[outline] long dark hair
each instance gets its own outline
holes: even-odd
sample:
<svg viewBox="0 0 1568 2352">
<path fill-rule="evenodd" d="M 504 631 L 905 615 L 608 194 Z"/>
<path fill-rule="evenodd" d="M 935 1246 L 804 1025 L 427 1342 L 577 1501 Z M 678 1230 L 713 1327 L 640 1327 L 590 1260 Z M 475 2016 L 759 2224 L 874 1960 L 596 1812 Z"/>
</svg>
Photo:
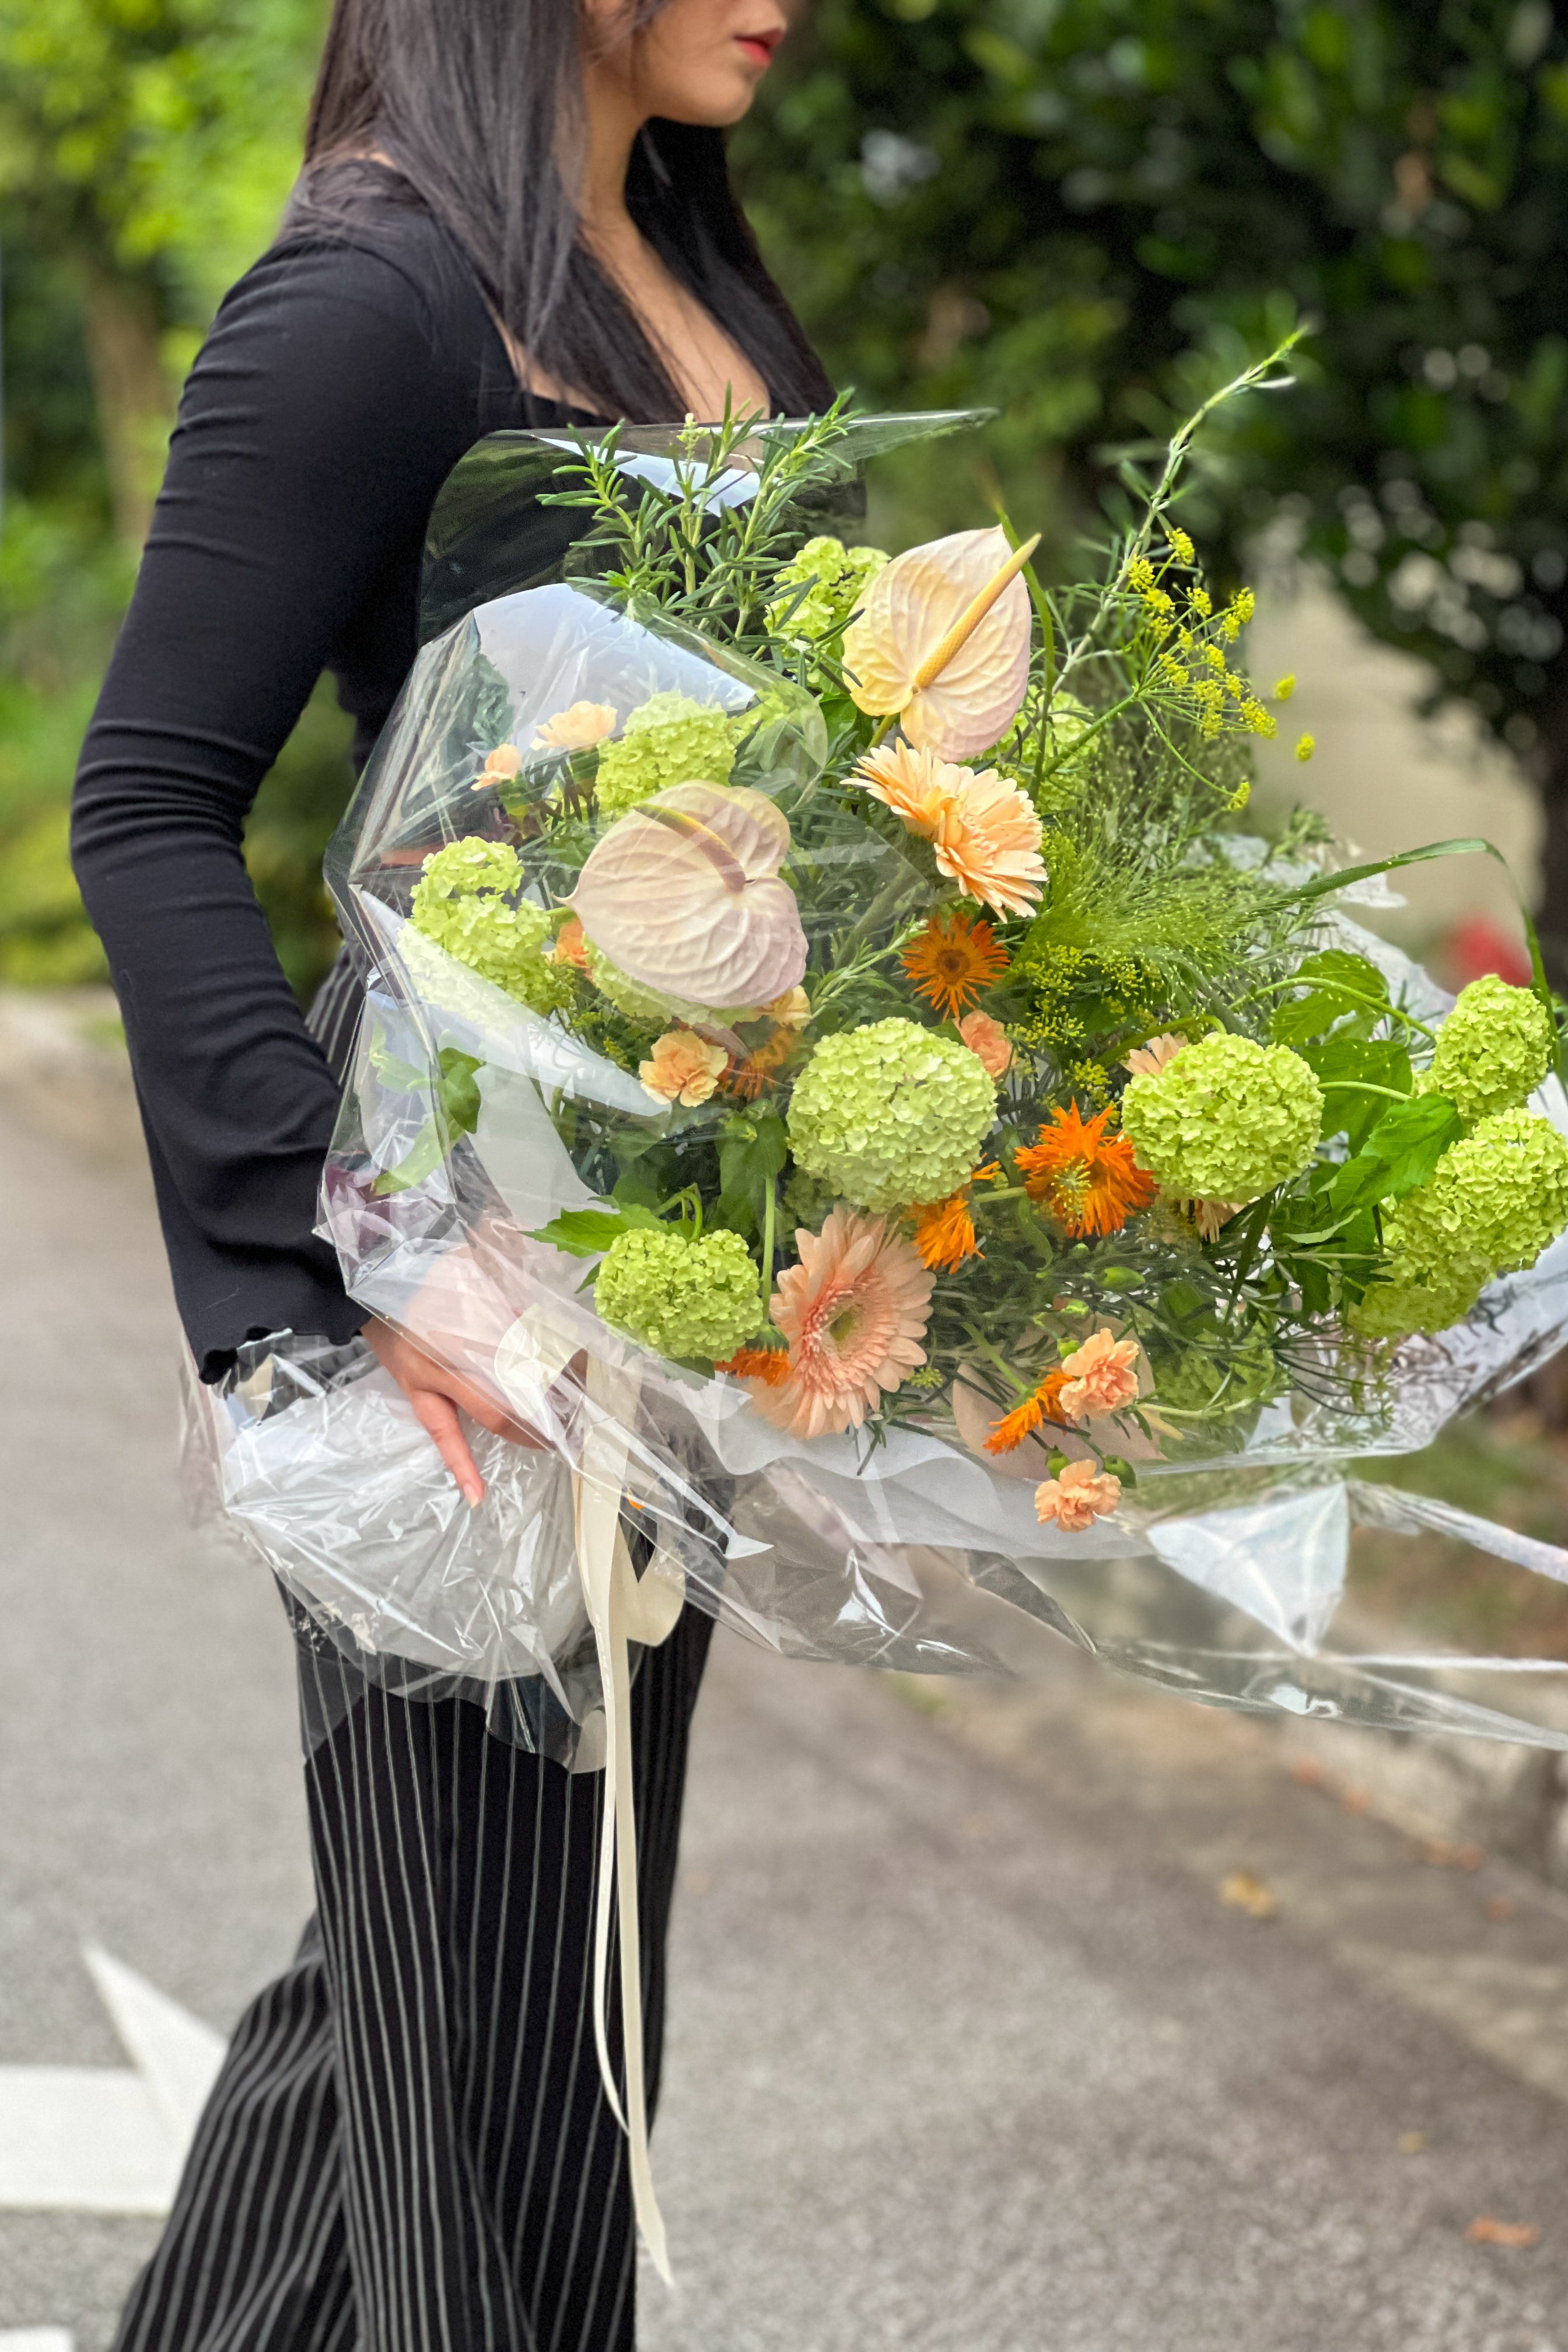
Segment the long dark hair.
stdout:
<svg viewBox="0 0 1568 2352">
<path fill-rule="evenodd" d="M 308 127 L 305 166 L 284 224 L 286 236 L 345 229 L 387 194 L 388 173 L 347 160 L 380 152 L 467 257 L 493 314 L 535 368 L 601 415 L 649 422 L 680 416 L 685 404 L 632 309 L 582 240 L 569 176 L 583 135 L 582 25 L 574 0 L 335 0 Z M 820 363 L 767 269 L 731 187 L 722 133 L 657 119 L 640 133 L 628 173 L 626 200 L 634 221 L 676 277 L 703 302 L 766 383 L 775 407 L 797 413 L 822 406 L 832 393 Z M 634 0 L 638 25 L 658 12 L 658 0 Z"/>
</svg>

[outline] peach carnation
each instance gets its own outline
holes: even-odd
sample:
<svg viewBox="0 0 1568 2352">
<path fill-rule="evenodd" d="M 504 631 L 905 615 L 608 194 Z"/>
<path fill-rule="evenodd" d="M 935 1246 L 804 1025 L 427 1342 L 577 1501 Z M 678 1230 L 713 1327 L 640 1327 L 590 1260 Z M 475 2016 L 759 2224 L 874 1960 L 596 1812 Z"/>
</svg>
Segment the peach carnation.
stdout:
<svg viewBox="0 0 1568 2352">
<path fill-rule="evenodd" d="M 556 963 L 571 965 L 581 971 L 588 971 L 586 944 L 581 921 L 576 916 L 569 916 L 558 932 L 552 953 Z"/>
<path fill-rule="evenodd" d="M 519 774 L 521 765 L 521 756 L 517 747 L 510 742 L 498 747 L 488 755 L 482 771 L 471 789 L 480 791 L 511 780 Z"/>
<path fill-rule="evenodd" d="M 977 1055 L 989 1075 L 998 1079 L 1007 1072 L 1013 1057 L 1013 1048 L 1001 1025 L 987 1013 L 973 1010 L 959 1023 L 959 1034 L 963 1044 Z"/>
<path fill-rule="evenodd" d="M 534 738 L 535 747 L 574 751 L 593 748 L 611 734 L 618 722 L 616 708 L 581 699 L 540 725 Z"/>
<path fill-rule="evenodd" d="M 1085 1531 L 1100 1518 L 1114 1513 L 1120 1503 L 1121 1490 L 1120 1478 L 1101 1469 L 1091 1458 L 1066 1463 L 1059 1474 L 1041 1483 L 1036 1489 L 1035 1503 L 1037 1517 L 1042 1524 L 1055 1524 L 1069 1534 Z"/>
<path fill-rule="evenodd" d="M 1005 915 L 1026 915 L 1037 901 L 1045 877 L 1040 820 L 1025 793 L 993 770 L 981 772 L 941 759 L 935 752 L 900 741 L 878 747 L 864 755 L 856 772 L 867 790 L 896 813 L 911 831 L 933 842 L 938 870 L 969 895 Z"/>
<path fill-rule="evenodd" d="M 927 1360 L 921 1342 L 927 1328 L 933 1278 L 908 1241 L 889 1231 L 886 1221 L 840 1207 L 829 1213 L 820 1233 L 796 1232 L 799 1264 L 782 1272 L 770 1307 L 770 1318 L 789 1342 L 789 1379 L 755 1395 L 756 1408 L 776 1425 L 805 1439 L 859 1427 L 881 1399 Z"/>
<path fill-rule="evenodd" d="M 650 1058 L 640 1063 L 638 1075 L 647 1088 L 668 1102 L 695 1107 L 710 1099 L 730 1063 L 726 1049 L 689 1030 L 675 1030 L 661 1035 L 653 1045 Z"/>
<path fill-rule="evenodd" d="M 1118 1412 L 1135 1402 L 1139 1392 L 1139 1348 L 1135 1339 L 1116 1339 L 1110 1328 L 1102 1328 L 1063 1360 L 1060 1368 L 1067 1379 L 1059 1398 L 1065 1410 L 1077 1420 Z"/>
<path fill-rule="evenodd" d="M 1123 1059 L 1122 1066 L 1133 1076 L 1155 1075 L 1185 1048 L 1189 1041 L 1178 1033 L 1164 1033 L 1148 1040 L 1144 1045 L 1131 1049 Z"/>
</svg>

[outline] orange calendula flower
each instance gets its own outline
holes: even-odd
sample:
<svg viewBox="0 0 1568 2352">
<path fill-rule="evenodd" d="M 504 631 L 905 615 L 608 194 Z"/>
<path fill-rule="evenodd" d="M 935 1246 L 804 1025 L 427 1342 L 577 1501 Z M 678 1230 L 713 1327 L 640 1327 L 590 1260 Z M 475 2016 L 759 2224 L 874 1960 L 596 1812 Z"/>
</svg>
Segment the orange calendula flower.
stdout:
<svg viewBox="0 0 1568 2352">
<path fill-rule="evenodd" d="M 1067 1419 L 1060 1408 L 1061 1393 L 1068 1377 L 1058 1368 L 1049 1372 L 1027 1399 L 998 1421 L 984 1442 L 986 1451 L 994 1454 L 1013 1451 L 1047 1422 L 1065 1427 Z"/>
<path fill-rule="evenodd" d="M 775 1076 L 787 1063 L 798 1045 L 798 1034 L 792 1028 L 779 1025 L 769 1037 L 732 1067 L 725 1083 L 729 1091 L 743 1101 L 754 1100 L 768 1088 Z"/>
<path fill-rule="evenodd" d="M 982 1255 L 966 1192 L 960 1192 L 943 1202 L 917 1206 L 912 1213 L 915 1222 L 912 1244 L 925 1265 L 934 1271 L 954 1271 L 969 1257 Z"/>
<path fill-rule="evenodd" d="M 1075 1105 L 1058 1109 L 1039 1129 L 1037 1143 L 1016 1151 L 1016 1158 L 1030 1197 L 1047 1208 L 1072 1238 L 1118 1233 L 1131 1215 L 1149 1205 L 1158 1190 L 1152 1179 L 1136 1166 L 1131 1141 L 1125 1136 L 1105 1134 L 1113 1108 L 1109 1106 L 1086 1122 Z"/>
<path fill-rule="evenodd" d="M 747 1346 L 740 1349 L 729 1359 L 717 1364 L 715 1369 L 741 1378 L 759 1381 L 770 1387 L 782 1385 L 788 1380 L 790 1369 L 787 1352 L 783 1349 Z"/>
<path fill-rule="evenodd" d="M 997 943 L 990 925 L 983 918 L 972 921 L 961 909 L 931 918 L 923 932 L 901 952 L 901 961 L 919 995 L 956 1021 L 972 1001 L 984 992 L 1007 968 L 1009 958 Z"/>
</svg>

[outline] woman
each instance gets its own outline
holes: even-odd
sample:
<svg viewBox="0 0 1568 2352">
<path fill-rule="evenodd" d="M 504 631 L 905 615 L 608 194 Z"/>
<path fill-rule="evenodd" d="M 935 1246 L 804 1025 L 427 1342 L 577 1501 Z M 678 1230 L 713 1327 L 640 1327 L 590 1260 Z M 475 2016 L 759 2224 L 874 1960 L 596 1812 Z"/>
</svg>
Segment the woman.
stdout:
<svg viewBox="0 0 1568 2352">
<path fill-rule="evenodd" d="M 458 1412 L 525 1442 L 488 1401 L 353 1304 L 311 1227 L 353 1012 L 340 974 L 307 1030 L 283 979 L 241 861 L 241 828 L 255 792 L 323 669 L 333 671 L 363 762 L 414 656 L 420 541 L 437 488 L 468 445 L 506 425 L 821 406 L 824 374 L 764 268 L 728 187 L 721 131 L 743 114 L 784 28 L 775 0 L 677 0 L 631 12 L 615 1 L 337 0 L 308 134 L 306 167 L 278 243 L 227 298 L 187 386 L 140 580 L 84 751 L 76 800 L 76 868 L 119 986 L 180 1310 L 204 1378 L 221 1379 L 246 1341 L 286 1329 L 346 1342 L 362 1326 L 471 1502 L 483 1493 Z M 634 2251 L 622 2137 L 602 2097 L 586 2005 L 598 1787 L 491 1735 L 478 1706 L 392 1696 L 299 1629 L 317 1912 L 292 1967 L 243 2018 L 200 2130 L 165 2237 L 133 2293 L 117 2341 L 125 2352 L 605 2352 L 634 2343 Z M 658 2073 L 663 1957 L 689 1719 L 710 1623 L 690 1614 L 639 1675 L 635 1701 L 650 2075 Z"/>
</svg>

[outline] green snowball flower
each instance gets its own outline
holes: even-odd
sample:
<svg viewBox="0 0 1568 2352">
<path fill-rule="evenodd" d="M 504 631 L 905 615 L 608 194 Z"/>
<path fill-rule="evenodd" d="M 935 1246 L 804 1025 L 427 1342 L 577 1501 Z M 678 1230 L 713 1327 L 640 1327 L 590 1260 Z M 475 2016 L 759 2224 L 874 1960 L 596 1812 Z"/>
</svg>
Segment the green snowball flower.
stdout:
<svg viewBox="0 0 1568 2352">
<path fill-rule="evenodd" d="M 1286 1046 L 1264 1047 L 1241 1035 L 1218 1032 L 1183 1049 L 1159 1071 L 1133 1078 L 1121 1097 L 1121 1119 L 1141 1167 L 1178 1197 L 1248 1202 L 1300 1174 L 1312 1160 L 1322 1115 L 1322 1093 L 1310 1065 Z"/>
<path fill-rule="evenodd" d="M 510 845 L 471 836 L 457 840 L 427 857 L 411 900 L 411 919 L 416 930 L 456 959 L 537 1013 L 545 1013 L 563 1006 L 573 992 L 570 971 L 545 959 L 544 950 L 551 940 L 552 919 L 547 911 L 525 898 L 512 899 L 525 879 L 520 859 Z"/>
<path fill-rule="evenodd" d="M 867 547 L 848 549 L 836 537 L 823 536 L 811 539 L 776 575 L 775 586 L 780 593 L 765 611 L 766 626 L 790 645 L 813 647 L 841 634 L 862 603 L 868 584 L 890 559 L 881 550 Z M 805 593 L 796 600 L 793 592 L 804 586 Z"/>
<path fill-rule="evenodd" d="M 872 1212 L 944 1199 L 967 1180 L 995 1113 L 994 1084 L 975 1055 L 962 1044 L 905 1019 L 889 1018 L 821 1041 L 796 1083 L 788 1115 L 789 1139 L 798 1166 L 829 1184 L 836 1195 Z"/>
<path fill-rule="evenodd" d="M 725 785 L 733 765 L 737 737 L 736 716 L 674 690 L 658 692 L 628 715 L 621 740 L 605 743 L 599 755 L 595 789 L 601 817 L 614 819 L 663 789 L 697 779 Z"/>
<path fill-rule="evenodd" d="M 589 976 L 596 989 L 630 1022 L 651 1027 L 664 1027 L 670 1017 L 669 1001 L 626 974 L 591 940 L 584 937 L 584 947 Z"/>
<path fill-rule="evenodd" d="M 1441 1286 L 1479 1271 L 1482 1282 L 1499 1274 L 1527 1269 L 1568 1226 L 1568 1141 L 1548 1119 L 1517 1108 L 1488 1118 L 1443 1154 L 1429 1182 L 1392 1205 L 1384 1216 L 1384 1232 L 1391 1256 L 1420 1281 Z"/>
<path fill-rule="evenodd" d="M 716 1362 L 729 1357 L 757 1329 L 763 1315 L 761 1279 L 744 1242 L 733 1232 L 720 1229 L 693 1241 L 672 1228 L 624 1233 L 611 1245 L 598 1268 L 594 1299 L 602 1319 L 658 1352 L 679 1360 L 701 1359 Z"/>
<path fill-rule="evenodd" d="M 1465 986 L 1439 1031 L 1429 1074 L 1430 1084 L 1453 1100 L 1468 1128 L 1489 1116 L 1521 1106 L 1543 1079 L 1551 1066 L 1554 1040 L 1547 1012 L 1531 990 L 1513 986 L 1489 973 Z"/>
<path fill-rule="evenodd" d="M 1361 1300 L 1349 1309 L 1346 1319 L 1351 1329 L 1359 1337 L 1374 1341 L 1398 1341 L 1415 1333 L 1438 1333 L 1462 1319 L 1476 1304 L 1486 1278 L 1461 1268 L 1450 1269 L 1446 1278 L 1421 1279 L 1397 1258 L 1391 1263 L 1388 1276 L 1371 1285 Z"/>
</svg>

